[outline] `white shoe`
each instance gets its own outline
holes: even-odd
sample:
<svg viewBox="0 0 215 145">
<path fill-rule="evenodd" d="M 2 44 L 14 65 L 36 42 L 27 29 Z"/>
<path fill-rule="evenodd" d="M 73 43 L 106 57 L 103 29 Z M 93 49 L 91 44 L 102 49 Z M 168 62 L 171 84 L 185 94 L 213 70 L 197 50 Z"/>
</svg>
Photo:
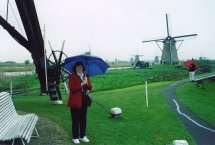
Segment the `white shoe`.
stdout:
<svg viewBox="0 0 215 145">
<path fill-rule="evenodd" d="M 85 135 L 83 138 L 79 138 L 80 141 L 85 142 L 89 142 L 89 140 Z"/>
<path fill-rule="evenodd" d="M 52 104 L 59 105 L 63 104 L 63 101 L 61 100 L 57 100 L 52 102 L 54 103 Z"/>
<path fill-rule="evenodd" d="M 76 144 L 80 144 L 80 143 L 79 139 L 72 139 L 73 143 Z"/>
</svg>

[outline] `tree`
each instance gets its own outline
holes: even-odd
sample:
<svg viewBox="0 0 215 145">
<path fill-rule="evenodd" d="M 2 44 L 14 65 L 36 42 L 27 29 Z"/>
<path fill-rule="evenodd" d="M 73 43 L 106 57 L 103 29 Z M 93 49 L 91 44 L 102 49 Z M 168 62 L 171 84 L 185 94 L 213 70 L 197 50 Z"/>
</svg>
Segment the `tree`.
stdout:
<svg viewBox="0 0 215 145">
<path fill-rule="evenodd" d="M 29 60 L 25 60 L 24 62 L 27 67 L 30 63 L 30 61 Z"/>
</svg>

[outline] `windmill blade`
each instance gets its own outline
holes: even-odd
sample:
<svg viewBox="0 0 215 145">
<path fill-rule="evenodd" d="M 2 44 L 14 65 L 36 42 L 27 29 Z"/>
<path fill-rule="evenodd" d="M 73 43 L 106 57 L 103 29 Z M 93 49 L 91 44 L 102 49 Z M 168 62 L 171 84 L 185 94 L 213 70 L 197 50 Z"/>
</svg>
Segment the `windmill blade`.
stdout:
<svg viewBox="0 0 215 145">
<path fill-rule="evenodd" d="M 181 42 L 176 50 L 178 51 L 180 47 L 184 40 L 179 40 L 177 41 L 181 41 Z"/>
<path fill-rule="evenodd" d="M 9 4 L 9 0 L 7 0 L 7 8 L 6 17 L 6 21 L 8 21 L 8 12 Z"/>
<path fill-rule="evenodd" d="M 161 51 L 162 51 L 162 49 L 158 43 L 158 41 L 155 41 L 155 42 Z"/>
<path fill-rule="evenodd" d="M 175 39 L 176 38 L 188 37 L 193 36 L 197 36 L 197 34 L 189 34 L 191 35 L 186 35 L 171 37 Z"/>
<path fill-rule="evenodd" d="M 140 55 L 136 54 L 138 55 L 131 55 L 134 56 L 143 56 L 145 55 Z"/>
<path fill-rule="evenodd" d="M 162 39 L 158 39 L 152 40 L 142 41 L 142 43 L 150 42 L 155 41 L 161 41 L 166 39 L 164 38 Z"/>
<path fill-rule="evenodd" d="M 167 31 L 167 35 L 170 36 L 169 33 L 169 32 L 168 19 L 168 17 L 166 13 L 166 19 Z"/>
<path fill-rule="evenodd" d="M 53 49 L 52 48 L 50 41 L 48 41 L 53 55 L 56 65 L 58 61 L 57 62 L 57 58 L 55 54 Z"/>
<path fill-rule="evenodd" d="M 62 46 L 59 57 L 58 64 L 58 66 L 61 62 L 63 52 L 65 41 L 64 39 Z"/>
</svg>

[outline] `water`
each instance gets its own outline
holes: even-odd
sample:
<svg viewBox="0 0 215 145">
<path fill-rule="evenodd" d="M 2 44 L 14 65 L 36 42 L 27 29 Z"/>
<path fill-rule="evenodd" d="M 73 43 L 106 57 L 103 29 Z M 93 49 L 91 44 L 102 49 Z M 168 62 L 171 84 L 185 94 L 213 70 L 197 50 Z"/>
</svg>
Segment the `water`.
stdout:
<svg viewBox="0 0 215 145">
<path fill-rule="evenodd" d="M 28 71 L 24 72 L 3 72 L 3 76 L 11 77 L 12 76 L 18 76 L 27 75 L 31 75 L 35 72 L 31 71 Z"/>
<path fill-rule="evenodd" d="M 121 69 L 125 69 L 134 68 L 132 67 L 115 67 L 111 68 L 108 68 L 108 70 L 112 70 Z"/>
</svg>

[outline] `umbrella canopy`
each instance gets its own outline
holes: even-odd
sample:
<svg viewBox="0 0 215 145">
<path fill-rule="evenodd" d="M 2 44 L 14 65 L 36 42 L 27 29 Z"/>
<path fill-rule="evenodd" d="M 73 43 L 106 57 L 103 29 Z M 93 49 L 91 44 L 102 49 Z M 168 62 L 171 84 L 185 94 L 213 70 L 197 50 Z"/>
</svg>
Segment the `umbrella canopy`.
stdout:
<svg viewBox="0 0 215 145">
<path fill-rule="evenodd" d="M 82 54 L 84 55 L 79 55 L 70 57 L 65 59 L 64 65 L 64 69 L 65 69 L 71 73 L 76 73 L 72 71 L 72 68 L 77 61 L 81 61 L 84 65 L 85 69 L 85 73 L 89 76 L 93 76 L 100 75 L 104 74 L 105 72 L 109 67 L 109 65 L 104 61 L 100 58 L 95 56 L 87 55 L 86 55 Z"/>
<path fill-rule="evenodd" d="M 197 67 L 197 63 L 193 60 L 189 60 L 185 61 L 185 64 L 186 68 L 190 68 L 188 67 L 192 64 L 196 65 L 194 66 Z"/>
</svg>

